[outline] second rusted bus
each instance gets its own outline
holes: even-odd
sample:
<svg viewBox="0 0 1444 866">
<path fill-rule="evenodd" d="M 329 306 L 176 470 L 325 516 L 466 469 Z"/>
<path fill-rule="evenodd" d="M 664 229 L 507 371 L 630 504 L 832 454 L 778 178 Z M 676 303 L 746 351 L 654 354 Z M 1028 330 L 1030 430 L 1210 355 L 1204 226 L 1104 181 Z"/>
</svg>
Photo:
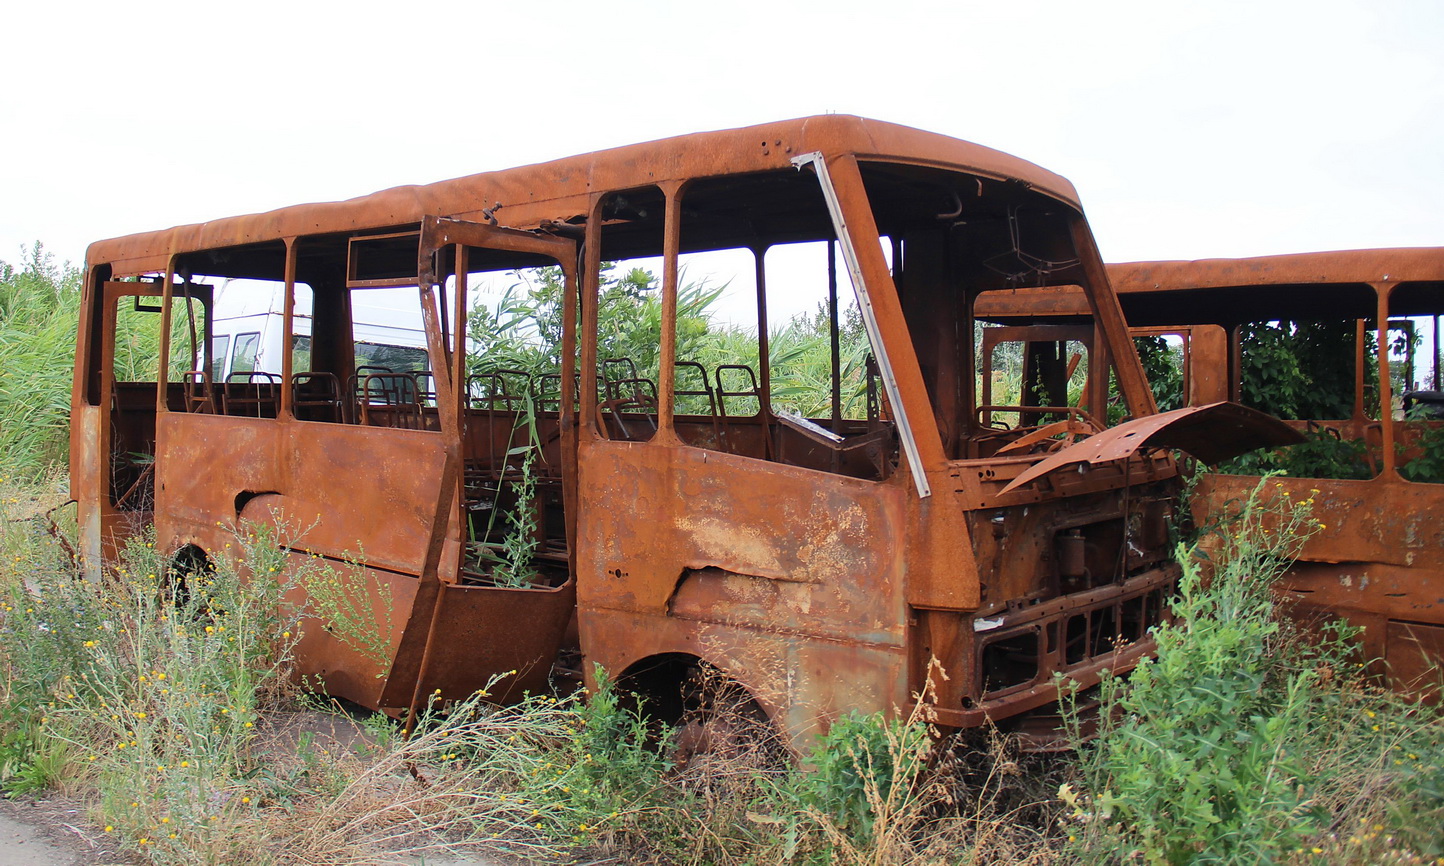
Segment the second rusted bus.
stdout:
<svg viewBox="0 0 1444 866">
<path fill-rule="evenodd" d="M 1278 590 L 1297 615 L 1312 622 L 1341 618 L 1360 628 L 1363 653 L 1398 689 L 1436 694 L 1444 651 L 1444 394 L 1441 388 L 1440 319 L 1444 312 L 1444 248 L 1400 248 L 1338 251 L 1245 258 L 1110 264 L 1107 269 L 1135 337 L 1166 337 L 1174 342 L 1176 380 L 1170 393 L 1157 393 L 1158 401 L 1190 406 L 1229 398 L 1278 415 L 1309 439 L 1296 450 L 1202 477 L 1196 508 L 1206 522 L 1216 518 L 1257 484 L 1262 469 L 1282 468 L 1273 490 L 1297 500 L 1312 498 L 1322 528 L 1308 539 Z M 1088 308 L 1080 291 L 1051 289 L 993 298 L 983 313 L 1001 320 L 1083 316 Z"/>
</svg>

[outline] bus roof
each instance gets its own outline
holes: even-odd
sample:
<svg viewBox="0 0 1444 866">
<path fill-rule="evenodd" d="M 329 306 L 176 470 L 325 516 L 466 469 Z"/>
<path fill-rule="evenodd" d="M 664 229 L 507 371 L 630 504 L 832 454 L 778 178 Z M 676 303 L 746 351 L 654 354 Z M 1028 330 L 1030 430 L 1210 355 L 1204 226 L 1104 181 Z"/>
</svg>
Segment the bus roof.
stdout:
<svg viewBox="0 0 1444 866">
<path fill-rule="evenodd" d="M 1444 247 L 1346 250 L 1245 258 L 1121 263 L 1106 266 L 1130 325 L 1140 326 L 1197 323 L 1235 324 L 1249 321 L 1372 318 L 1377 314 L 1377 297 L 1370 284 L 1388 284 L 1399 287 L 1390 293 L 1390 315 L 1431 315 L 1444 310 Z"/>
<path fill-rule="evenodd" d="M 1117 292 L 1150 292 L 1225 287 L 1340 284 L 1393 283 L 1444 280 L 1444 247 L 1422 247 L 1331 251 L 1242 258 L 1225 258 L 1190 261 L 1150 261 L 1109 264 L 1106 269 Z"/>
<path fill-rule="evenodd" d="M 1333 251 L 1244 258 L 1138 262 L 1107 264 L 1108 275 L 1130 326 L 1170 326 L 1211 323 L 1230 325 L 1249 321 L 1370 318 L 1377 313 L 1377 299 L 1369 284 L 1388 284 L 1400 287 L 1391 294 L 1390 315 L 1432 315 L 1444 311 L 1444 246 Z M 986 292 L 975 302 L 976 317 L 1011 324 L 1035 317 L 1083 317 L 1090 310 L 1081 290 L 1067 286 Z"/>
<path fill-rule="evenodd" d="M 328 234 L 413 224 L 430 215 L 481 221 L 482 211 L 501 203 L 500 223 L 520 228 L 536 227 L 544 221 L 583 216 L 592 194 L 654 185 L 665 181 L 789 168 L 792 156 L 816 151 L 953 169 L 996 179 L 1018 181 L 1081 210 L 1075 189 L 1066 179 L 1029 162 L 980 145 L 900 125 L 845 115 L 823 115 L 729 130 L 697 133 L 422 185 L 400 186 L 344 201 L 307 204 L 94 242 L 86 252 L 89 265 L 109 263 L 115 276 L 164 271 L 170 255 L 307 235 Z"/>
</svg>

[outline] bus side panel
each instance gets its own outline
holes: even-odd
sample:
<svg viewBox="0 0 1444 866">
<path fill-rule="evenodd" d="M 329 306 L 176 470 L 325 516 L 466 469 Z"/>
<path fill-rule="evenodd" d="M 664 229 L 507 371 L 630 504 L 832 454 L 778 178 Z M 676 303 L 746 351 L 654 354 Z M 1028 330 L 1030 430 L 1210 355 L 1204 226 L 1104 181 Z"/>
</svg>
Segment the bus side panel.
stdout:
<svg viewBox="0 0 1444 866">
<path fill-rule="evenodd" d="M 676 654 L 695 656 L 716 666 L 748 690 L 801 755 L 834 719 L 852 710 L 908 713 L 912 698 L 907 693 L 907 657 L 903 647 L 847 643 L 801 634 L 712 621 L 643 615 L 625 611 L 594 609 L 582 611 L 583 643 L 588 649 L 588 665 L 596 661 L 608 672 L 624 672 L 632 661 Z M 717 607 L 716 618 L 726 617 L 726 607 Z"/>
<path fill-rule="evenodd" d="M 307 686 L 320 686 L 327 694 L 342 697 L 369 708 L 380 708 L 382 693 L 390 673 L 415 602 L 419 581 L 411 576 L 341 563 L 326 563 L 325 571 L 317 572 L 319 563 L 306 561 L 308 554 L 293 551 L 291 558 L 294 568 L 309 570 L 313 576 L 332 582 L 332 591 L 364 591 L 371 595 L 370 610 L 374 617 L 375 631 L 362 628 L 360 636 L 339 637 L 314 615 L 315 602 L 311 602 L 308 616 L 299 624 L 299 638 L 295 651 L 296 673 Z M 297 586 L 287 598 L 299 606 L 307 604 L 307 586 Z"/>
<path fill-rule="evenodd" d="M 686 652 L 716 664 L 744 682 L 758 699 L 784 711 L 789 722 L 820 719 L 839 709 L 887 710 L 906 703 L 903 515 L 906 496 L 897 484 L 869 482 L 687 447 L 601 441 L 584 444 L 581 449 L 578 578 L 581 636 L 590 658 L 615 675 L 654 652 Z"/>
<path fill-rule="evenodd" d="M 157 526 L 182 536 L 187 529 L 234 522 L 249 499 L 260 494 L 279 494 L 293 545 L 332 556 L 354 556 L 376 567 L 413 574 L 420 572 L 437 503 L 444 451 L 440 436 L 427 432 L 168 412 L 161 420 L 158 447 Z"/>
<path fill-rule="evenodd" d="M 1444 485 L 1418 484 L 1382 476 L 1367 480 L 1278 477 L 1269 486 L 1297 501 L 1315 499 L 1313 514 L 1327 529 L 1309 536 L 1298 558 L 1307 562 L 1348 563 L 1378 563 L 1420 569 L 1437 565 L 1439 552 L 1444 549 Z M 1243 501 L 1259 482 L 1259 476 L 1203 475 L 1196 491 L 1195 511 L 1203 516 L 1220 514 L 1232 502 Z M 1428 583 L 1421 580 L 1417 589 L 1423 590 Z"/>
</svg>

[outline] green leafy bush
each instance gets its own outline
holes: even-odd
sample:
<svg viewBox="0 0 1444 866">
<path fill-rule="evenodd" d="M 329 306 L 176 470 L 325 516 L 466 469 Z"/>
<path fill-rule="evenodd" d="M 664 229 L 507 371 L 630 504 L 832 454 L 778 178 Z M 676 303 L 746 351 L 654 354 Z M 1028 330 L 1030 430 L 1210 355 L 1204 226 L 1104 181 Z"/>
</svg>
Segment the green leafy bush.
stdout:
<svg viewBox="0 0 1444 866">
<path fill-rule="evenodd" d="M 1259 322 L 1243 326 L 1241 337 L 1241 402 L 1284 419 L 1334 419 L 1351 417 L 1353 409 L 1354 381 L 1355 325 L 1352 320 L 1315 322 Z M 1377 387 L 1365 394 L 1372 402 L 1371 412 L 1377 409 Z M 1372 360 L 1373 344 L 1368 343 L 1366 363 Z"/>
<path fill-rule="evenodd" d="M 1301 542 L 1320 525 L 1309 516 L 1312 500 L 1292 502 L 1266 477 L 1237 513 L 1192 551 L 1179 551 L 1185 569 L 1173 610 L 1176 621 L 1156 628 L 1157 658 L 1140 664 L 1129 679 L 1104 682 L 1099 738 L 1081 755 L 1082 793 L 1067 786 L 1059 793 L 1072 810 L 1080 849 L 1087 859 L 1138 858 L 1151 864 L 1280 862 L 1298 854 L 1351 849 L 1350 862 L 1370 862 L 1391 846 L 1412 845 L 1412 854 L 1433 854 L 1439 840 L 1427 838 L 1444 808 L 1438 781 L 1444 750 L 1438 713 L 1376 689 L 1362 679 L 1352 632 L 1346 629 L 1306 642 L 1275 617 L 1271 586 Z M 1378 821 L 1381 830 L 1345 843 L 1336 828 L 1371 826 Z"/>
<path fill-rule="evenodd" d="M 1363 440 L 1343 438 L 1337 433 L 1321 427 L 1304 432 L 1305 441 L 1278 449 L 1254 451 L 1229 460 L 1219 465 L 1216 470 L 1225 474 L 1253 475 L 1278 474 L 1292 477 L 1365 480 L 1375 476 L 1378 471 L 1367 446 Z"/>
<path fill-rule="evenodd" d="M 1421 431 L 1413 443 L 1413 452 L 1412 459 L 1406 454 L 1402 443 L 1398 446 L 1401 463 L 1399 470 L 1403 477 L 1411 481 L 1425 483 L 1444 483 L 1444 424 L 1431 426 L 1420 425 Z M 1410 420 L 1423 421 L 1423 417 Z"/>
<path fill-rule="evenodd" d="M 1159 411 L 1167 411 L 1182 407 L 1185 400 L 1183 389 L 1183 357 L 1181 347 L 1172 345 L 1162 336 L 1135 337 L 1133 341 L 1146 377 L 1151 388 Z"/>
<path fill-rule="evenodd" d="M 796 794 L 802 806 L 827 818 L 839 832 L 864 845 L 872 840 L 878 819 L 897 810 L 898 803 L 907 798 L 925 765 L 931 742 L 925 725 L 912 720 L 886 720 L 880 713 L 867 715 L 852 711 L 837 719 L 811 752 L 806 762 L 810 768 L 798 777 Z"/>
</svg>

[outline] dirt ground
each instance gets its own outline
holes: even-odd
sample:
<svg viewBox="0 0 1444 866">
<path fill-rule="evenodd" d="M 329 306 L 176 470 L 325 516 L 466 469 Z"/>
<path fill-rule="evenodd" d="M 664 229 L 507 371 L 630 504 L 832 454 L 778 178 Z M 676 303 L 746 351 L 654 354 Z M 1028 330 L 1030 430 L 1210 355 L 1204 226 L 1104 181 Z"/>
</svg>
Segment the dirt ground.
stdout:
<svg viewBox="0 0 1444 866">
<path fill-rule="evenodd" d="M 34 800 L 0 798 L 0 866 L 131 866 L 145 862 L 132 853 L 120 850 L 117 838 L 109 836 L 87 819 L 85 805 L 78 800 L 58 797 Z M 315 748 L 347 751 L 368 746 L 370 738 L 356 721 L 361 712 L 349 713 L 339 703 L 335 712 L 302 711 L 271 714 L 263 728 L 260 748 L 275 755 L 294 754 L 302 736 L 310 737 Z M 508 861 L 432 855 L 424 857 L 389 856 L 378 862 L 411 866 L 509 866 Z"/>
<path fill-rule="evenodd" d="M 11 800 L 0 798 L 0 866 L 135 866 L 144 862 L 131 853 L 120 850 L 117 841 L 87 820 L 83 803 L 62 798 L 33 800 Z M 292 740 L 303 731 L 308 731 L 333 744 L 351 744 L 362 736 L 345 718 L 314 713 L 297 713 L 286 719 L 278 732 L 282 741 Z M 520 860 L 480 859 L 431 855 L 424 857 L 390 857 L 381 862 L 413 866 L 515 866 Z"/>
<path fill-rule="evenodd" d="M 133 866 L 142 862 L 119 850 L 104 833 L 89 825 L 79 804 L 57 800 L 15 801 L 0 799 L 0 866 Z M 397 858 L 391 863 L 413 863 L 418 866 L 503 866 L 503 861 L 450 858 L 433 856 L 425 858 Z"/>
<path fill-rule="evenodd" d="M 57 800 L 15 801 L 0 799 L 0 866 L 108 866 L 112 864 L 132 864 L 136 862 L 118 850 L 103 833 L 89 826 L 80 805 Z"/>
</svg>

